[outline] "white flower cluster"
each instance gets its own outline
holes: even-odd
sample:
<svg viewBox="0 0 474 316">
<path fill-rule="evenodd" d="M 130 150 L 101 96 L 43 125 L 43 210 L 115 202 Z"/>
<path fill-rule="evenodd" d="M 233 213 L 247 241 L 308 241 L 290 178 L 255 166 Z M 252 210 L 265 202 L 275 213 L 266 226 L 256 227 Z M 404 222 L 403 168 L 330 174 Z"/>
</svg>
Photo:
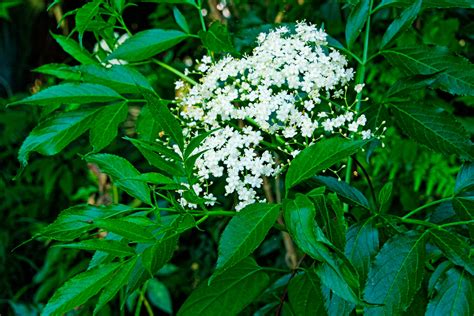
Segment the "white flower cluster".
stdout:
<svg viewBox="0 0 474 316">
<path fill-rule="evenodd" d="M 283 152 L 295 156 L 297 152 L 324 135 L 336 133 L 346 136 L 357 134 L 367 139 L 373 135 L 369 130 L 363 130 L 366 120 L 365 115 L 358 116 L 349 105 L 340 106 L 332 100 L 339 98 L 346 102 L 344 88 L 353 77 L 353 70 L 347 67 L 347 59 L 337 51 L 326 47 L 326 33 L 312 25 L 300 21 L 293 31 L 286 27 L 280 27 L 267 34 L 263 33 L 258 36 L 258 45 L 250 54 L 238 59 L 228 56 L 215 63 L 208 56 L 204 56 L 198 70 L 204 74 L 200 83 L 194 86 L 178 100 L 181 107 L 181 115 L 191 130 L 207 131 L 217 129 L 212 135 L 206 138 L 196 152 L 205 151 L 196 163 L 197 172 L 203 184 L 211 178 L 226 177 L 226 194 L 237 193 L 238 201 L 237 210 L 262 199 L 257 192 L 262 186 L 262 176 L 275 176 L 281 169 L 267 147 L 263 146 L 264 134 L 278 138 L 285 143 Z M 176 88 L 182 88 L 184 84 L 178 81 Z M 358 85 L 356 89 L 361 90 L 364 86 Z"/>
</svg>

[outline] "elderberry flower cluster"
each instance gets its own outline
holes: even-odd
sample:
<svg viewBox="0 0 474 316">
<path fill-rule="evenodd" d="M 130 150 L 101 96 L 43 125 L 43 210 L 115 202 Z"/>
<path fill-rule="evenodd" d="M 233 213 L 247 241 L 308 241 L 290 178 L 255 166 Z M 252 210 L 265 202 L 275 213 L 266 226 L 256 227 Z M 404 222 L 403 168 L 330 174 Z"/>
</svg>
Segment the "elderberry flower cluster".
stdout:
<svg viewBox="0 0 474 316">
<path fill-rule="evenodd" d="M 181 108 L 180 116 L 185 121 L 190 134 L 214 130 L 194 152 L 204 152 L 196 162 L 196 171 L 203 186 L 212 178 L 226 177 L 225 195 L 236 193 L 238 200 L 236 211 L 249 204 L 264 200 L 260 191 L 263 184 L 262 178 L 277 175 L 281 168 L 274 154 L 278 150 L 293 157 L 301 150 L 325 136 L 340 134 L 346 137 L 372 138 L 372 131 L 363 129 L 367 119 L 362 115 L 358 115 L 346 101 L 347 86 L 353 77 L 353 70 L 347 67 L 347 59 L 336 50 L 327 47 L 326 34 L 323 30 L 301 21 L 292 31 L 286 26 L 258 35 L 257 45 L 251 53 L 240 58 L 228 56 L 214 63 L 208 55 L 203 58 L 197 70 L 203 74 L 201 81 L 177 100 Z M 279 141 L 281 145 L 276 149 L 267 145 Z M 175 87 L 182 88 L 185 84 L 179 80 Z M 355 89 L 359 94 L 363 85 L 358 85 Z M 214 201 L 212 194 L 206 196 Z"/>
</svg>

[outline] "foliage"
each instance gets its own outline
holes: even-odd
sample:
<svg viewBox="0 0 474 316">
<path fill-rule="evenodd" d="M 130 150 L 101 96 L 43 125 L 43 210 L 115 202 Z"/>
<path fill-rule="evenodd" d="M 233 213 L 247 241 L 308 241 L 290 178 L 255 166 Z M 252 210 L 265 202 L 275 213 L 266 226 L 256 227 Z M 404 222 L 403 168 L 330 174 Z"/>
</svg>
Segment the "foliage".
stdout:
<svg viewBox="0 0 474 316">
<path fill-rule="evenodd" d="M 8 230 L 1 233 L 2 288 L 6 289 L 3 302 L 11 313 L 30 315 L 106 315 L 161 312 L 180 315 L 217 315 L 221 313 L 252 315 L 389 315 L 472 315 L 474 311 L 474 262 L 473 257 L 474 209 L 473 120 L 469 111 L 474 103 L 474 79 L 472 26 L 460 27 L 474 18 L 471 1 L 400 1 L 388 0 L 332 1 L 274 1 L 267 4 L 241 0 L 204 3 L 200 0 L 91 0 L 62 16 L 75 26 L 68 35 L 50 34 L 54 43 L 70 57 L 42 65 L 34 70 L 46 83 L 30 96 L 16 94 L 3 101 L 0 116 L 2 155 L 2 219 Z M 251 55 L 258 36 L 284 24 L 291 33 L 303 19 L 324 27 L 329 36 L 323 53 L 337 49 L 357 72 L 340 100 L 322 92 L 319 107 L 330 114 L 350 108 L 352 115 L 363 115 L 371 138 L 342 131 L 306 137 L 265 133 L 258 142 L 279 163 L 279 172 L 266 174 L 255 187 L 262 198 L 236 212 L 240 196 L 226 194 L 226 182 L 216 176 L 203 180 L 196 167 L 209 149 L 206 145 L 226 127 L 194 124 L 183 119 L 186 97 L 204 81 L 207 69 L 229 55 L 237 59 Z M 225 122 L 238 132 L 246 126 L 260 128 L 258 120 L 245 117 Z M 0 17 L 15 18 L 5 10 L 18 5 L 15 0 L 0 4 Z M 154 10 L 145 22 L 139 22 L 150 8 Z M 53 1 L 48 10 L 61 7 L 60 1 Z M 26 270 L 31 278 L 19 278 Z"/>
</svg>

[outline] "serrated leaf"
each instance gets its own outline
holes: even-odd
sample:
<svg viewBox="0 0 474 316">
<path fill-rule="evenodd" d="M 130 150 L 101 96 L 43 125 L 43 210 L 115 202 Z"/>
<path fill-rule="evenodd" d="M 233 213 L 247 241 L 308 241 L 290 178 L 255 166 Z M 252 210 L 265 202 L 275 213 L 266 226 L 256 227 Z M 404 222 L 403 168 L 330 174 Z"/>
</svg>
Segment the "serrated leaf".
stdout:
<svg viewBox="0 0 474 316">
<path fill-rule="evenodd" d="M 403 11 L 400 16 L 391 23 L 383 36 L 380 46 L 380 49 L 382 49 L 399 36 L 407 29 L 410 27 L 420 11 L 422 2 L 422 0 L 415 0 L 412 5 Z"/>
<path fill-rule="evenodd" d="M 119 124 L 123 122 L 127 118 L 128 112 L 128 107 L 126 102 L 124 102 L 102 107 L 95 117 L 90 131 L 90 142 L 95 153 L 101 150 L 111 143 L 116 137 L 118 133 L 117 129 L 118 129 Z"/>
<path fill-rule="evenodd" d="M 286 176 L 286 190 L 288 190 L 298 183 L 315 175 L 319 172 L 328 168 L 360 150 L 368 141 L 358 140 L 350 140 L 334 137 L 336 138 L 323 139 L 315 144 L 302 150 L 291 163 Z"/>
<path fill-rule="evenodd" d="M 173 179 L 172 179 L 161 174 L 155 172 L 151 172 L 149 173 L 145 173 L 141 174 L 138 176 L 131 179 L 129 180 L 135 180 L 149 183 L 157 185 L 177 184 L 176 183 Z"/>
<path fill-rule="evenodd" d="M 115 276 L 107 285 L 103 290 L 94 309 L 94 315 L 97 315 L 100 310 L 110 301 L 115 297 L 122 287 L 123 288 L 127 283 L 130 275 L 132 271 L 135 267 L 138 257 L 134 257 L 121 265 Z"/>
<path fill-rule="evenodd" d="M 427 316 L 434 315 L 472 315 L 474 312 L 474 281 L 472 277 L 464 271 L 460 271 L 456 268 L 452 268 L 446 272 L 444 278 L 436 287 L 437 295 L 429 302 L 426 313 Z"/>
<path fill-rule="evenodd" d="M 138 71 L 130 66 L 122 65 L 112 65 L 109 69 L 99 65 L 83 65 L 75 67 L 81 74 L 84 81 L 92 83 L 101 84 L 113 89 L 120 93 L 139 93 L 144 90 L 154 91 L 147 79 Z"/>
<path fill-rule="evenodd" d="M 122 219 L 98 219 L 94 221 L 94 225 L 105 230 L 113 233 L 123 237 L 131 241 L 138 242 L 149 242 L 155 240 L 150 226 L 145 226 L 134 223 L 124 218 Z"/>
<path fill-rule="evenodd" d="M 155 275 L 171 258 L 177 245 L 178 237 L 177 235 L 172 235 L 169 237 L 165 237 L 161 239 L 156 242 L 150 247 L 144 250 L 142 257 L 142 262 L 145 269 L 149 272 L 151 276 Z"/>
<path fill-rule="evenodd" d="M 417 46 L 415 47 L 400 47 L 382 51 L 382 53 L 390 63 L 399 68 L 407 75 L 431 75 L 439 72 L 436 82 L 438 87 L 445 91 L 455 95 L 474 95 L 474 65 L 464 58 L 452 55 L 445 47 L 439 47 Z"/>
<path fill-rule="evenodd" d="M 345 254 L 350 261 L 358 271 L 361 283 L 365 282 L 373 258 L 379 250 L 379 237 L 378 230 L 374 224 L 373 219 L 369 219 L 362 222 L 352 225 L 349 229 L 346 235 L 346 241 Z"/>
<path fill-rule="evenodd" d="M 83 233 L 93 228 L 92 224 L 96 219 L 113 217 L 131 210 L 129 206 L 119 204 L 117 205 L 102 206 L 84 205 L 80 205 L 69 208 L 61 212 L 54 222 L 43 229 L 39 235 L 61 241 L 71 241 L 78 237 Z"/>
<path fill-rule="evenodd" d="M 473 159 L 474 153 L 472 144 L 467 135 L 455 118 L 448 114 L 426 105 L 421 106 L 409 104 L 393 103 L 390 107 L 394 113 L 397 122 L 403 131 L 416 141 L 435 151 L 443 153 L 447 155 L 454 154 L 466 159 Z"/>
<path fill-rule="evenodd" d="M 354 309 L 355 308 L 355 304 L 349 302 L 341 298 L 328 288 L 322 285 L 322 292 L 325 300 L 324 301 L 327 313 L 328 316 L 349 316 Z"/>
<path fill-rule="evenodd" d="M 461 193 L 464 191 L 470 191 L 474 189 L 474 163 L 465 163 L 462 167 L 457 176 L 454 190 L 455 194 L 456 195 Z"/>
<path fill-rule="evenodd" d="M 97 294 L 100 290 L 106 286 L 120 266 L 120 263 L 111 263 L 79 274 L 68 281 L 61 287 L 58 289 L 42 311 L 41 315 L 47 316 L 52 315 L 61 315 L 86 302 L 92 297 Z"/>
<path fill-rule="evenodd" d="M 390 87 L 386 95 L 386 99 L 394 101 L 411 101 L 415 100 L 422 99 L 425 95 L 426 88 L 435 85 L 438 78 L 438 73 L 427 75 L 416 75 L 402 78 L 397 81 L 392 85 Z"/>
<path fill-rule="evenodd" d="M 184 32 L 189 33 L 190 33 L 190 29 L 186 20 L 186 19 L 181 12 L 177 7 L 174 7 L 173 9 L 173 13 L 175 20 L 178 25 Z"/>
<path fill-rule="evenodd" d="M 144 91 L 143 90 L 143 95 L 147 103 L 148 108 L 153 116 L 161 127 L 163 131 L 173 139 L 178 145 L 182 152 L 184 149 L 184 143 L 183 132 L 180 124 L 176 117 L 174 116 L 168 108 L 167 103 L 163 100 L 159 98 L 156 94 Z"/>
<path fill-rule="evenodd" d="M 377 255 L 374 262 L 370 268 L 367 281 L 364 292 L 364 298 L 368 303 L 377 304 L 381 306 L 366 307 L 364 311 L 366 315 L 397 315 L 402 313 L 410 304 L 421 285 L 423 278 L 426 234 L 408 233 L 403 235 L 396 235 L 386 242 L 381 250 Z"/>
<path fill-rule="evenodd" d="M 80 75 L 76 70 L 75 72 L 75 68 L 64 64 L 45 64 L 31 71 L 53 76 L 61 79 L 68 80 L 76 81 L 80 80 Z"/>
<path fill-rule="evenodd" d="M 343 181 L 340 181 L 334 177 L 320 176 L 313 177 L 318 183 L 323 185 L 340 196 L 341 199 L 352 205 L 360 206 L 366 209 L 370 210 L 369 203 L 367 199 L 360 191 Z"/>
<path fill-rule="evenodd" d="M 150 279 L 147 284 L 147 295 L 151 303 L 155 306 L 169 314 L 172 314 L 173 311 L 171 297 L 169 292 L 165 285 L 161 282 L 156 279 Z"/>
<path fill-rule="evenodd" d="M 321 289 L 320 281 L 313 269 L 307 269 L 305 273 L 297 275 L 290 280 L 288 287 L 288 299 L 291 306 L 296 315 L 327 315 L 324 306 L 324 298 Z"/>
<path fill-rule="evenodd" d="M 474 221 L 474 200 L 474 195 L 468 195 L 466 196 L 456 196 L 453 200 L 453 207 L 457 216 L 464 221 Z M 474 238 L 474 222 L 467 225 L 470 232 L 471 238 Z"/>
<path fill-rule="evenodd" d="M 445 230 L 431 230 L 430 233 L 432 241 L 440 248 L 448 259 L 454 264 L 464 268 L 468 272 L 472 275 L 474 275 L 474 259 L 470 257 L 470 247 L 465 241 L 453 234 Z"/>
<path fill-rule="evenodd" d="M 388 209 L 392 194 L 393 186 L 392 182 L 386 182 L 380 191 L 378 195 L 379 208 L 379 212 L 381 213 L 385 213 Z"/>
<path fill-rule="evenodd" d="M 73 111 L 61 113 L 45 120 L 35 127 L 30 133 L 21 146 L 17 157 L 23 166 L 27 165 L 30 153 L 34 151 L 47 156 L 55 155 L 61 151 L 69 144 L 89 129 L 92 125 L 93 119 L 99 108 L 92 109 L 81 109 Z"/>
<path fill-rule="evenodd" d="M 132 180 L 122 180 L 139 176 L 140 174 L 130 162 L 123 158 L 112 154 L 95 154 L 86 156 L 86 162 L 97 164 L 101 171 L 109 175 L 114 179 L 119 180 L 116 184 L 117 186 L 125 191 L 132 196 L 146 203 L 151 205 L 150 190 L 146 183 Z"/>
<path fill-rule="evenodd" d="M 106 60 L 118 59 L 132 62 L 133 61 L 138 61 L 145 60 L 158 54 L 176 45 L 188 37 L 188 34 L 175 30 L 151 29 L 150 30 L 142 31 L 137 33 L 128 39 L 114 50 L 107 58 Z"/>
<path fill-rule="evenodd" d="M 429 297 L 432 297 L 434 293 L 435 289 L 435 287 L 442 278 L 445 273 L 447 270 L 452 268 L 453 266 L 451 262 L 449 261 L 442 261 L 436 268 L 431 275 L 428 283 L 428 287 L 427 288 Z"/>
<path fill-rule="evenodd" d="M 87 3 L 77 10 L 75 17 L 76 28 L 79 34 L 79 42 L 82 44 L 83 35 L 90 25 L 92 21 L 98 14 L 101 1 L 96 0 Z"/>
<path fill-rule="evenodd" d="M 89 52 L 80 46 L 77 42 L 72 39 L 62 35 L 51 34 L 52 36 L 61 47 L 66 52 L 75 59 L 82 64 L 97 64 L 98 60 L 93 57 Z"/>
<path fill-rule="evenodd" d="M 320 215 L 319 217 L 322 221 L 321 226 L 326 233 L 330 242 L 335 247 L 340 250 L 344 249 L 345 241 L 345 223 L 343 219 L 343 211 L 342 206 L 340 202 L 334 194 L 325 196 L 321 195 L 313 197 L 316 213 Z"/>
<path fill-rule="evenodd" d="M 85 83 L 66 83 L 60 85 L 52 86 L 22 100 L 11 103 L 11 105 L 22 104 L 37 105 L 42 106 L 67 104 L 69 103 L 74 104 L 101 103 L 119 100 L 124 100 L 118 93 L 111 89 L 102 85 Z"/>
<path fill-rule="evenodd" d="M 286 226 L 290 234 L 300 249 L 314 259 L 325 263 L 317 271 L 323 284 L 345 299 L 357 304 L 361 303 L 358 293 L 359 291 L 359 284 L 355 270 L 349 266 L 347 262 L 344 262 L 329 251 L 328 246 L 330 243 L 324 236 L 315 221 L 316 210 L 310 199 L 304 195 L 298 194 L 294 200 L 284 200 L 284 217 Z"/>
<path fill-rule="evenodd" d="M 268 232 L 275 222 L 279 214 L 279 206 L 270 204 L 251 204 L 243 209 L 234 216 L 227 225 L 219 241 L 218 256 L 216 270 L 210 280 L 212 280 L 233 266 L 241 260 L 251 254 L 260 244 L 264 239 Z"/>
<path fill-rule="evenodd" d="M 207 31 L 199 31 L 198 35 L 201 39 L 204 46 L 209 50 L 216 53 L 225 52 L 235 52 L 235 49 L 233 45 L 231 36 L 228 32 L 227 27 L 221 23 L 216 21 L 217 22 L 212 23 L 210 27 Z"/>
<path fill-rule="evenodd" d="M 137 133 L 140 140 L 144 140 L 150 142 L 154 142 L 158 137 L 160 130 L 160 126 L 151 113 L 150 108 L 146 105 L 142 107 L 140 114 L 137 119 L 136 128 Z"/>
<path fill-rule="evenodd" d="M 366 22 L 369 15 L 370 7 L 370 0 L 362 0 L 352 9 L 348 18 L 345 30 L 345 34 L 347 46 L 350 49 L 357 38 L 361 32 Z"/>
<path fill-rule="evenodd" d="M 75 249 L 79 249 L 93 251 L 101 251 L 119 257 L 124 257 L 134 255 L 135 251 L 130 247 L 125 244 L 118 241 L 110 240 L 92 239 L 87 240 L 83 240 L 78 242 L 66 244 L 61 244 L 53 246 L 55 247 Z"/>
<path fill-rule="evenodd" d="M 177 175 L 182 175 L 184 172 L 181 167 L 174 163 L 166 160 L 159 154 L 153 151 L 151 147 L 147 146 L 144 142 L 139 140 L 127 138 L 140 152 L 146 159 L 150 165 L 154 167 L 167 173 L 172 176 Z"/>
<path fill-rule="evenodd" d="M 269 276 L 257 265 L 253 259 L 249 258 L 243 260 L 228 270 L 223 274 L 215 278 L 209 286 L 207 280 L 203 281 L 198 288 L 194 290 L 181 307 L 177 314 L 179 316 L 195 315 L 206 316 L 213 316 L 221 314 L 224 306 L 225 308 L 225 313 L 229 315 L 236 315 L 255 299 L 268 285 L 270 280 Z"/>
</svg>

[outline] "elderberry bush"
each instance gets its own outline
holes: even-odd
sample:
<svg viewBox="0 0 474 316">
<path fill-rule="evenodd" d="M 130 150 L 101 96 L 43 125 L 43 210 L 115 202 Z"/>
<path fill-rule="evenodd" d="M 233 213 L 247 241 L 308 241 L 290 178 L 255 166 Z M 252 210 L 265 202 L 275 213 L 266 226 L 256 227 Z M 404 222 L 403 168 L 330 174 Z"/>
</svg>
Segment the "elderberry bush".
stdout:
<svg viewBox="0 0 474 316">
<path fill-rule="evenodd" d="M 10 95 L 8 113 L 33 113 L 35 126 L 9 155 L 18 157 L 17 184 L 25 183 L 39 172 L 35 166 L 44 159 L 52 174 L 70 163 L 68 189 L 60 193 L 69 197 L 54 205 L 38 200 L 38 207 L 48 208 L 53 219 L 33 226 L 10 248 L 34 263 L 33 283 L 17 289 L 10 285 L 5 301 L 8 312 L 53 315 L 216 315 L 466 315 L 474 314 L 474 262 L 473 255 L 474 211 L 473 118 L 469 109 L 474 103 L 474 80 L 472 22 L 474 6 L 470 0 L 426 0 L 276 1 L 269 3 L 247 1 L 155 0 L 87 0 L 64 13 L 67 3 L 55 0 L 47 8 L 59 20 L 49 36 L 69 57 L 35 68 L 40 82 L 29 95 Z M 63 187 L 65 181 L 46 181 L 38 186 Z M 32 258 L 31 248 L 46 252 L 44 259 Z"/>
</svg>

